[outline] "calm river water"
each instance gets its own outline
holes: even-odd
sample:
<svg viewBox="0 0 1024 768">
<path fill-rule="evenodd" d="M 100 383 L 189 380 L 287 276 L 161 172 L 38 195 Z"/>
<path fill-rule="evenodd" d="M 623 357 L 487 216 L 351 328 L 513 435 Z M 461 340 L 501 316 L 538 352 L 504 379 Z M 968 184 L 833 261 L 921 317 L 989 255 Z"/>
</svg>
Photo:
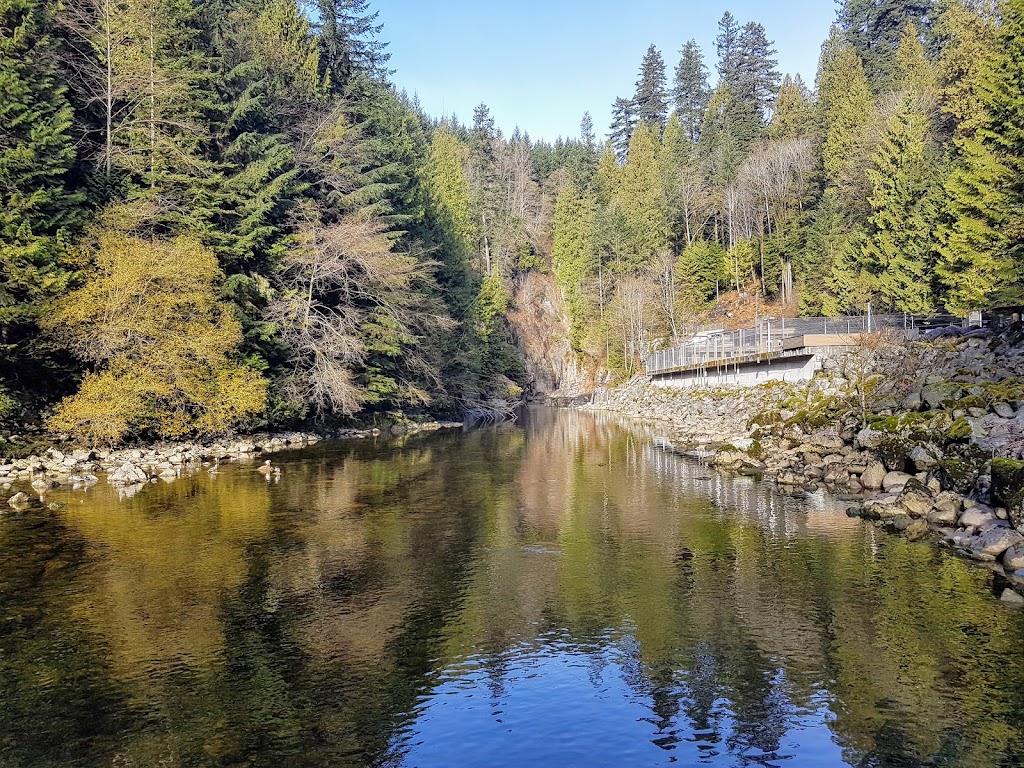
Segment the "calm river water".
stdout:
<svg viewBox="0 0 1024 768">
<path fill-rule="evenodd" d="M 249 465 L 148 486 L 129 499 L 103 483 L 88 493 L 56 494 L 66 510 L 0 514 L 0 766 L 379 766 L 399 767 L 696 766 L 1024 766 L 1024 615 L 999 605 L 992 575 L 961 560 L 874 530 L 822 496 L 788 497 L 750 479 L 729 480 L 655 447 L 652 437 L 609 416 L 539 409 L 515 426 L 374 442 L 342 442 L 275 457 L 284 474 L 269 483 Z"/>
</svg>

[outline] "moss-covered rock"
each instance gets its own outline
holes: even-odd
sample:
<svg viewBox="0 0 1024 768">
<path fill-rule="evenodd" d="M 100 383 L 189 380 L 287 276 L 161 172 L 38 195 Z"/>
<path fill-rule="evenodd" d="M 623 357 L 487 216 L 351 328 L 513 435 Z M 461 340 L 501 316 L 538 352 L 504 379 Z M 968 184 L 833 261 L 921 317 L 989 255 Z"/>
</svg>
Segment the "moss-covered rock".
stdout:
<svg viewBox="0 0 1024 768">
<path fill-rule="evenodd" d="M 969 439 L 973 435 L 973 430 L 968 420 L 964 417 L 960 417 L 954 421 L 947 431 L 946 434 L 950 441 L 956 441 Z"/>
</svg>

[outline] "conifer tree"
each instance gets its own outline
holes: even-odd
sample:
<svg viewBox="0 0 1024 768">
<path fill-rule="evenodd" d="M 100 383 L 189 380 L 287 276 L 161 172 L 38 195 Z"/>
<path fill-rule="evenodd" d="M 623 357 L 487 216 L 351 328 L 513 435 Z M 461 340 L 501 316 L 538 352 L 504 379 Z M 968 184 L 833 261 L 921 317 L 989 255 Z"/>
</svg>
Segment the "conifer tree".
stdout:
<svg viewBox="0 0 1024 768">
<path fill-rule="evenodd" d="M 947 305 L 951 310 L 962 312 L 987 306 L 1019 302 L 1024 292 L 1021 287 L 1024 270 L 1024 122 L 1024 1 L 1010 0 L 1003 5 L 1003 18 L 998 37 L 999 45 L 986 56 L 979 75 L 981 112 L 975 132 L 956 139 L 957 163 L 945 184 L 949 220 L 942 230 L 942 245 L 936 270 L 948 293 Z"/>
<path fill-rule="evenodd" d="M 983 85 L 982 81 L 987 59 L 997 45 L 998 23 L 997 14 L 983 5 L 974 4 L 967 0 L 953 0 L 946 4 L 938 24 L 938 34 L 941 44 L 941 53 L 938 64 L 938 76 L 942 111 L 951 124 L 950 129 L 956 139 L 973 135 L 985 116 L 982 101 Z"/>
<path fill-rule="evenodd" d="M 817 85 L 823 134 L 822 161 L 826 179 L 832 184 L 842 186 L 849 176 L 858 172 L 863 159 L 860 149 L 874 106 L 866 77 L 855 49 L 838 35 L 838 30 L 834 28 L 823 46 L 819 68 Z"/>
<path fill-rule="evenodd" d="M 593 200 L 570 181 L 564 185 L 558 194 L 553 223 L 552 263 L 569 312 L 571 343 L 574 349 L 581 350 L 583 338 L 586 329 L 587 307 L 584 291 L 584 280 L 590 276 L 594 261 L 592 249 L 594 206 Z"/>
<path fill-rule="evenodd" d="M 908 22 L 913 24 L 918 33 L 922 35 L 929 31 L 936 12 L 937 0 L 842 0 L 838 14 L 838 24 L 845 38 L 854 48 L 861 60 L 870 85 L 875 92 L 892 88 L 895 71 L 895 58 Z"/>
<path fill-rule="evenodd" d="M 637 119 L 660 130 L 667 120 L 668 104 L 665 64 L 660 52 L 651 44 L 642 61 L 633 102 Z"/>
<path fill-rule="evenodd" d="M 622 211 L 628 229 L 631 248 L 628 268 L 636 268 L 648 262 L 658 250 L 666 248 L 668 243 L 668 214 L 658 161 L 659 145 L 656 135 L 657 128 L 641 123 L 637 128 L 630 143 L 627 161 L 622 169 L 619 183 L 614 196 L 615 205 Z"/>
<path fill-rule="evenodd" d="M 49 6 L 41 0 L 0 0 L 0 157 L 0 383 L 16 375 L 30 386 L 37 386 L 33 371 L 43 364 L 40 374 L 46 379 L 49 360 L 39 342 L 34 323 L 45 302 L 67 289 L 70 275 L 60 256 L 82 218 L 84 197 L 68 188 L 68 177 L 76 156 L 71 133 L 73 114 L 65 95 L 66 87 L 58 81 Z"/>
<path fill-rule="evenodd" d="M 866 271 L 873 276 L 877 290 L 885 305 L 893 309 L 919 315 L 928 315 L 936 308 L 931 282 L 936 244 L 931 224 L 938 215 L 938 158 L 930 146 L 928 115 L 921 112 L 912 96 L 907 96 L 888 122 L 887 131 L 876 153 L 872 169 L 867 171 L 873 188 L 869 201 L 872 211 L 869 219 L 872 231 L 860 250 L 860 259 Z"/>
<path fill-rule="evenodd" d="M 708 72 L 703 59 L 703 52 L 692 38 L 682 48 L 679 62 L 676 68 L 672 92 L 672 98 L 676 115 L 689 142 L 696 144 L 699 138 L 700 126 L 711 92 L 708 82 Z"/>
<path fill-rule="evenodd" d="M 784 78 L 774 107 L 772 119 L 769 128 L 769 137 L 775 139 L 786 139 L 797 138 L 812 132 L 814 125 L 814 104 L 807 88 L 800 76 L 792 77 L 787 74 Z"/>
<path fill-rule="evenodd" d="M 721 82 L 734 83 L 738 75 L 739 67 L 739 42 L 741 34 L 740 25 L 731 12 L 726 11 L 718 22 L 719 33 L 716 38 L 717 69 Z"/>
<path fill-rule="evenodd" d="M 369 12 L 369 0 L 316 0 L 320 23 L 318 37 L 322 51 L 322 61 L 323 67 L 335 92 L 344 93 L 353 80 L 360 76 L 372 79 L 380 79 L 387 76 L 387 63 L 391 55 L 386 51 L 387 43 L 378 39 L 384 26 L 378 22 L 379 11 Z"/>
<path fill-rule="evenodd" d="M 615 101 L 612 108 L 612 118 L 608 138 L 620 162 L 624 162 L 630 142 L 637 124 L 637 114 L 635 104 L 630 100 L 619 97 Z"/>
</svg>

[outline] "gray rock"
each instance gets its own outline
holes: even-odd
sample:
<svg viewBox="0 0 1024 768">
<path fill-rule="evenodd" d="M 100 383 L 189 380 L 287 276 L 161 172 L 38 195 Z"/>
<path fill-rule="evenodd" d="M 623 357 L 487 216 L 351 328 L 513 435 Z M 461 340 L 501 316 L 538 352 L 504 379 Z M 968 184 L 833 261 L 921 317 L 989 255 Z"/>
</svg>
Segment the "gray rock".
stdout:
<svg viewBox="0 0 1024 768">
<path fill-rule="evenodd" d="M 903 472 L 893 471 L 885 475 L 882 481 L 882 488 L 888 492 L 898 488 L 902 488 L 909 480 L 913 479 L 911 475 Z"/>
<path fill-rule="evenodd" d="M 933 501 L 930 495 L 920 488 L 905 490 L 901 495 L 901 505 L 911 516 L 916 518 L 928 515 L 933 510 Z"/>
<path fill-rule="evenodd" d="M 1014 409 L 1008 404 L 1004 402 L 996 402 L 991 406 L 994 413 L 1004 419 L 1011 419 L 1016 415 Z"/>
<path fill-rule="evenodd" d="M 869 428 L 865 428 L 856 434 L 855 441 L 856 445 L 864 449 L 874 449 L 880 446 L 886 435 L 886 433 Z"/>
<path fill-rule="evenodd" d="M 899 514 L 892 517 L 889 523 L 894 530 L 899 532 L 907 530 L 914 521 L 909 515 Z"/>
<path fill-rule="evenodd" d="M 913 447 L 908 454 L 908 458 L 913 464 L 917 471 L 925 471 L 938 464 L 938 459 L 932 451 L 920 445 Z"/>
<path fill-rule="evenodd" d="M 912 391 L 903 399 L 902 408 L 908 411 L 919 411 L 922 405 L 922 399 L 921 392 L 917 391 Z"/>
<path fill-rule="evenodd" d="M 966 528 L 977 528 L 996 519 L 994 515 L 989 512 L 980 510 L 976 508 L 972 508 L 963 512 L 958 521 L 959 525 Z"/>
<path fill-rule="evenodd" d="M 884 466 L 878 461 L 869 463 L 860 478 L 860 482 L 865 488 L 872 489 L 877 489 L 882 487 L 883 481 L 887 473 Z"/>
<path fill-rule="evenodd" d="M 8 504 L 11 508 L 18 509 L 27 506 L 30 502 L 30 498 L 25 492 L 18 492 L 8 499 Z"/>
<path fill-rule="evenodd" d="M 1005 568 L 1012 570 L 1017 570 L 1024 569 L 1024 545 L 1019 544 L 1010 546 L 1003 554 L 1002 559 Z"/>
<path fill-rule="evenodd" d="M 1011 529 L 1001 528 L 995 528 L 978 535 L 971 543 L 972 551 L 976 553 L 980 552 L 997 558 L 1012 546 L 1019 544 L 1024 541 L 1024 535 Z"/>
<path fill-rule="evenodd" d="M 933 410 L 939 408 L 944 401 L 959 399 L 963 391 L 958 385 L 946 383 L 933 383 L 924 387 L 921 393 L 922 400 L 926 403 L 929 408 Z"/>
<path fill-rule="evenodd" d="M 108 482 L 114 485 L 130 486 L 139 483 L 146 483 L 149 479 L 148 474 L 140 468 L 129 462 L 125 462 L 116 470 L 108 476 Z"/>
<path fill-rule="evenodd" d="M 1009 604 L 1018 605 L 1024 604 L 1024 596 L 1022 596 L 1011 588 L 1006 586 L 1001 594 L 1000 599 L 1001 601 Z"/>
</svg>

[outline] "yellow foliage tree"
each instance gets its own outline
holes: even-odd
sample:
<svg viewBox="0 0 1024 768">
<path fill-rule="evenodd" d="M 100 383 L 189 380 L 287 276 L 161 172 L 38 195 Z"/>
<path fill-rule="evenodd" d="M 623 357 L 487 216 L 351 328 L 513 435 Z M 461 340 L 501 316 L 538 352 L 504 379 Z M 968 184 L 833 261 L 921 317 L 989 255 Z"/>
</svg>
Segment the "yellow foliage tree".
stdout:
<svg viewBox="0 0 1024 768">
<path fill-rule="evenodd" d="M 147 241 L 116 232 L 104 232 L 98 237 L 97 272 L 89 282 L 60 301 L 44 325 L 94 367 L 94 372 L 87 373 L 77 394 L 62 401 L 47 424 L 51 428 L 94 443 L 116 444 L 129 436 L 146 432 L 171 439 L 222 433 L 245 418 L 261 411 L 265 404 L 265 382 L 260 375 L 228 358 L 242 340 L 242 329 L 226 304 L 217 300 L 216 283 L 220 273 L 213 253 L 193 240 Z"/>
</svg>

